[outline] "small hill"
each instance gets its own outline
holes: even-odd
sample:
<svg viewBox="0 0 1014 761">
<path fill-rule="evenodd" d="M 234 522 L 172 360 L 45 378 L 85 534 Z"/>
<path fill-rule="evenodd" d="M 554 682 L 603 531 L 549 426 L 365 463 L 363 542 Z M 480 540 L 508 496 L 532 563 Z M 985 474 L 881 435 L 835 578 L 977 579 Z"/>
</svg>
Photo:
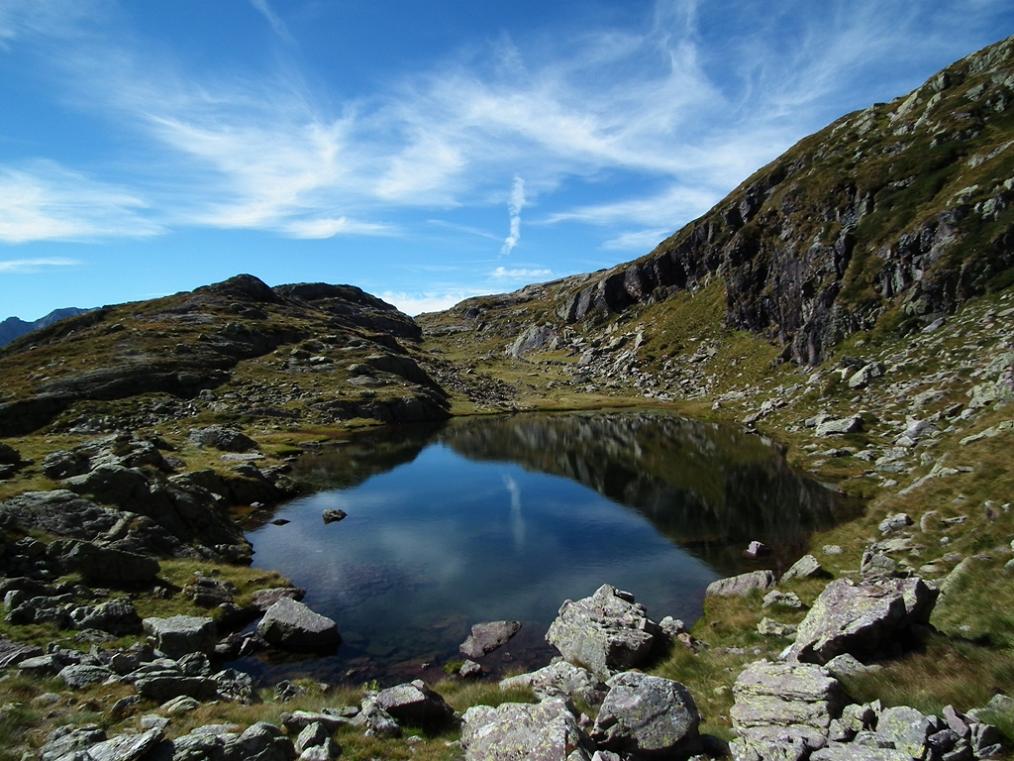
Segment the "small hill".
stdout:
<svg viewBox="0 0 1014 761">
<path fill-rule="evenodd" d="M 164 298 L 103 308 L 62 321 L 17 340 L 0 351 L 0 436 L 22 435 L 52 423 L 57 429 L 121 429 L 198 416 L 229 420 L 291 420 L 323 424 L 362 418 L 390 421 L 440 418 L 446 415 L 444 393 L 414 360 L 421 331 L 412 319 L 394 307 L 350 285 L 298 284 L 272 288 L 251 275 L 240 275 L 223 282 Z"/>
</svg>

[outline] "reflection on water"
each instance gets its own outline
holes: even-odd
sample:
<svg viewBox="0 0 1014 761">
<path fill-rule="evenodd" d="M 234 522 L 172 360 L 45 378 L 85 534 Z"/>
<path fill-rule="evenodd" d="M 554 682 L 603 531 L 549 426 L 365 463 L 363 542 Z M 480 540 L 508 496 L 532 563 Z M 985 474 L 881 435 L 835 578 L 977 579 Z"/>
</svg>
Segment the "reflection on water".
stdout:
<svg viewBox="0 0 1014 761">
<path fill-rule="evenodd" d="M 265 525 L 250 532 L 257 566 L 279 570 L 308 590 L 306 603 L 337 620 L 346 641 L 334 657 L 296 663 L 244 663 L 274 679 L 306 671 L 331 680 L 395 679 L 418 674 L 420 663 L 450 659 L 474 622 L 506 618 L 524 621 L 523 633 L 490 659 L 493 666 L 546 661 L 550 653 L 541 638 L 563 599 L 586 596 L 604 581 L 632 590 L 657 619 L 667 614 L 690 620 L 699 615 L 704 587 L 715 578 L 752 567 L 740 555 L 747 541 L 760 538 L 776 550 L 763 565 L 780 566 L 800 552 L 810 531 L 841 519 L 846 508 L 833 492 L 791 470 L 775 449 L 754 436 L 661 413 L 614 412 L 481 418 L 454 421 L 441 428 L 403 428 L 370 433 L 298 463 L 299 474 L 322 490 L 284 505 L 275 515 L 292 521 L 285 526 Z M 323 526 L 320 511 L 338 505 L 350 515 L 339 524 Z"/>
</svg>

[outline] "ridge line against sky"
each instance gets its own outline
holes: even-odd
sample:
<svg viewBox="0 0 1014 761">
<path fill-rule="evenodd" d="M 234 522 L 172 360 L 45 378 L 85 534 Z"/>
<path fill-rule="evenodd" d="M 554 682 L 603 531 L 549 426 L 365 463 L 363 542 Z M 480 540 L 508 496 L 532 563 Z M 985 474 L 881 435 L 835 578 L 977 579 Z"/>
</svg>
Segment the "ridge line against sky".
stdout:
<svg viewBox="0 0 1014 761">
<path fill-rule="evenodd" d="M 154 297 L 249 271 L 271 283 L 314 280 L 355 283 L 412 313 L 446 307 L 462 298 L 598 268 L 634 258 L 713 205 L 747 176 L 802 138 L 847 112 L 902 95 L 941 68 L 1014 30 L 1014 9 L 997 0 L 954 2 L 648 2 L 543 4 L 521 0 L 507 7 L 437 0 L 363 4 L 297 0 L 249 0 L 119 3 L 112 0 L 0 0 L 0 312 L 33 319 L 61 306 L 86 306 Z"/>
</svg>

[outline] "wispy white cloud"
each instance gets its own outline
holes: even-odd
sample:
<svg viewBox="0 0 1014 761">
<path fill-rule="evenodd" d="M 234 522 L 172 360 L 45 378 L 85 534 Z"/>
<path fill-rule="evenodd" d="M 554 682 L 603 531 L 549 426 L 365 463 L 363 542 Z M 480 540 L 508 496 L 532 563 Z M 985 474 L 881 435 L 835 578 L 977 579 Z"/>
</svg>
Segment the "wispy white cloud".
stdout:
<svg viewBox="0 0 1014 761">
<path fill-rule="evenodd" d="M 792 1 L 772 10 L 769 3 L 747 0 L 736 7 L 736 27 L 716 40 L 707 37 L 730 12 L 725 4 L 657 1 L 652 10 L 620 28 L 569 28 L 523 39 L 479 43 L 396 78 L 371 94 L 345 98 L 327 90 L 290 50 L 280 52 L 276 69 L 244 76 L 189 68 L 186 61 L 155 52 L 127 26 L 102 23 L 105 4 L 9 0 L 0 3 L 0 44 L 29 36 L 39 42 L 39 60 L 57 68 L 53 80 L 77 106 L 93 110 L 148 142 L 143 159 L 153 164 L 113 208 L 148 219 L 129 199 L 145 198 L 160 209 L 161 224 L 266 230 L 297 238 L 394 232 L 380 221 L 410 208 L 494 207 L 511 181 L 510 228 L 501 248 L 506 255 L 518 245 L 526 193 L 554 211 L 541 221 L 600 226 L 605 249 L 624 250 L 698 216 L 748 174 L 845 108 L 903 92 L 924 61 L 969 51 L 1004 4 L 980 1 L 972 14 L 961 2 L 928 4 L 858 0 L 830 2 L 816 14 Z M 608 204 L 570 203 L 566 192 L 576 179 L 603 192 L 614 179 L 651 190 Z M 61 233 L 59 216 L 45 215 L 45 223 L 27 217 L 11 230 L 42 230 L 55 237 L 79 237 L 84 224 L 69 224 Z M 288 28 L 268 0 L 249 0 L 281 38 L 292 40 Z M 59 6 L 88 9 L 59 14 Z"/>
<path fill-rule="evenodd" d="M 601 244 L 601 248 L 611 251 L 628 252 L 639 252 L 643 253 L 651 250 L 660 242 L 673 233 L 673 229 L 656 228 L 623 232 L 606 240 Z"/>
<path fill-rule="evenodd" d="M 362 235 L 371 236 L 396 234 L 396 229 L 390 225 L 352 220 L 346 217 L 323 217 L 311 219 L 297 220 L 287 223 L 281 228 L 284 233 L 294 238 L 305 239 L 326 239 L 341 235 Z"/>
<path fill-rule="evenodd" d="M 455 223 L 446 220 L 438 219 L 428 219 L 427 224 L 446 229 L 492 240 L 500 241 L 500 237 L 490 232 L 474 226 Z"/>
<path fill-rule="evenodd" d="M 414 316 L 423 313 L 441 311 L 447 309 L 468 298 L 489 293 L 490 289 L 475 289 L 464 288 L 455 290 L 439 291 L 429 291 L 413 293 L 402 291 L 385 291 L 378 294 L 380 298 L 392 304 L 405 313 Z"/>
<path fill-rule="evenodd" d="M 491 277 L 498 280 L 532 280 L 549 278 L 553 276 L 553 272 L 550 268 L 532 267 L 527 267 L 507 268 L 502 266 L 498 266 L 491 272 Z"/>
<path fill-rule="evenodd" d="M 33 258 L 0 260 L 0 274 L 34 274 L 55 268 L 65 268 L 78 266 L 82 263 L 77 259 L 58 257 L 49 257 L 47 258 Z"/>
<path fill-rule="evenodd" d="M 277 14 L 267 0 L 249 0 L 254 9 L 262 15 L 268 22 L 277 36 L 287 43 L 292 43 L 293 39 L 286 24 Z"/>
<path fill-rule="evenodd" d="M 149 217 L 148 203 L 123 188 L 100 182 L 51 162 L 35 162 L 22 167 L 0 166 L 0 242 L 11 244 L 50 240 L 88 240 L 110 237 L 142 237 L 160 234 L 165 230 Z"/>
<path fill-rule="evenodd" d="M 508 203 L 509 219 L 509 232 L 501 248 L 501 255 L 509 255 L 520 241 L 521 233 L 521 214 L 526 202 L 524 178 L 514 175 L 510 196 Z"/>
</svg>

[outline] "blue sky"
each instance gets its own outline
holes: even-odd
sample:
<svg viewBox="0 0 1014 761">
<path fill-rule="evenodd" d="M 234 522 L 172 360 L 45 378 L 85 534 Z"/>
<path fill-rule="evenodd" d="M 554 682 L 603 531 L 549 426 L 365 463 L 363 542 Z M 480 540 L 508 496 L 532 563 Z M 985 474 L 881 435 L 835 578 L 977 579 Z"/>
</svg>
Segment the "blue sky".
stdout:
<svg viewBox="0 0 1014 761">
<path fill-rule="evenodd" d="M 512 290 L 526 283 L 601 268 L 642 255 L 799 139 L 845 113 L 902 94 L 957 58 L 1014 32 L 1014 7 L 1007 1 L 683 2 L 488 2 L 436 0 L 133 0 L 0 0 L 0 314 L 35 318 L 56 307 L 97 305 L 159 296 L 250 271 L 270 283 L 324 281 L 356 284 L 412 312 L 444 307 L 473 294 Z"/>
</svg>

